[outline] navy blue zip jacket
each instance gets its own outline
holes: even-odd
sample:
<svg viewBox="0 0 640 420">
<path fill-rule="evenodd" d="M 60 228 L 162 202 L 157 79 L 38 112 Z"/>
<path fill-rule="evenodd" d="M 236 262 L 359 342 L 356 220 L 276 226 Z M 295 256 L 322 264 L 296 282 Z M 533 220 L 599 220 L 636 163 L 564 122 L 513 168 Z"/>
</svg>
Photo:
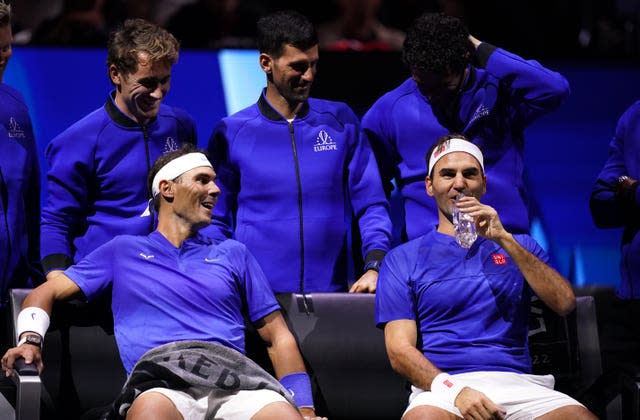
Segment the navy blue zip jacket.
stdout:
<svg viewBox="0 0 640 420">
<path fill-rule="evenodd" d="M 357 117 L 346 104 L 309 98 L 293 121 L 289 122 L 270 106 L 263 93 L 257 103 L 222 120 L 215 129 L 209 144 L 209 152 L 222 192 L 214 211 L 212 229 L 243 242 L 261 265 L 275 292 L 295 292 L 346 291 L 348 283 L 347 242 L 352 210 L 359 224 L 365 261 L 382 259 L 389 247 L 391 223 L 389 217 L 388 204 L 383 192 L 374 156 L 362 132 Z"/>
<path fill-rule="evenodd" d="M 594 185 L 590 199 L 590 208 L 593 219 L 596 225 L 601 228 L 624 228 L 621 243 L 621 259 L 620 264 L 621 282 L 617 290 L 619 297 L 627 299 L 640 299 L 640 190 L 637 182 L 625 193 L 616 193 L 619 176 L 627 176 L 640 181 L 640 100 L 629 107 L 620 118 L 613 138 L 610 143 L 608 158 Z"/>
<path fill-rule="evenodd" d="M 182 110 L 161 104 L 158 115 L 145 126 L 140 125 L 119 110 L 114 101 L 113 91 L 103 106 L 72 125 L 48 144 L 45 154 L 50 169 L 47 174 L 47 202 L 42 211 L 41 234 L 41 248 L 42 262 L 45 272 L 68 267 L 102 244 L 120 234 L 145 235 L 153 231 L 153 218 L 149 210 L 146 184 L 147 174 L 154 161 L 162 154 L 177 149 L 185 142 L 197 144 L 195 124 L 191 116 Z"/>
<path fill-rule="evenodd" d="M 28 110 L 20 93 L 6 84 L 0 83 L 0 283 L 3 302 L 9 288 L 37 285 L 42 279 L 39 267 L 40 182 L 39 165 L 31 121 Z"/>
<path fill-rule="evenodd" d="M 424 157 L 432 145 L 442 136 L 451 132 L 462 133 L 483 151 L 485 169 L 490 187 L 483 201 L 497 210 L 505 227 L 512 233 L 525 233 L 529 231 L 529 213 L 527 192 L 523 177 L 524 165 L 524 132 L 526 127 L 539 117 L 556 109 L 569 94 L 569 84 L 561 74 L 550 70 L 532 60 L 527 60 L 486 43 L 481 43 L 475 52 L 475 65 L 469 65 L 469 75 L 459 95 L 456 111 L 448 115 L 433 108 L 429 101 L 420 91 L 415 81 L 410 77 L 398 87 L 382 96 L 365 114 L 362 123 L 380 166 L 382 181 L 386 191 L 390 193 L 394 177 L 401 194 L 404 208 L 407 239 L 413 239 L 435 228 L 438 219 L 436 202 L 425 193 L 426 162 Z"/>
</svg>

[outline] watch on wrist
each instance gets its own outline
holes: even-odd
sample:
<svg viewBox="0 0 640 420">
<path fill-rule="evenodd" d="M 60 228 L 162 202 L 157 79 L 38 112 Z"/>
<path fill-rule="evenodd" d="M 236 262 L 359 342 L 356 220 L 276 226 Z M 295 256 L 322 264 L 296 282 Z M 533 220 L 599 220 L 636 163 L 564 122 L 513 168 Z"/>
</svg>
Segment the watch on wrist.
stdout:
<svg viewBox="0 0 640 420">
<path fill-rule="evenodd" d="M 368 262 L 367 262 L 364 267 L 364 272 L 365 272 L 369 270 L 373 270 L 377 272 L 379 272 L 381 263 L 381 261 L 377 260 L 372 260 Z"/>
<path fill-rule="evenodd" d="M 34 334 L 27 334 L 23 336 L 23 338 L 18 342 L 17 346 L 20 346 L 24 344 L 29 344 L 39 347 L 37 348 L 42 348 L 42 338 L 40 335 Z"/>
<path fill-rule="evenodd" d="M 625 175 L 620 175 L 622 176 L 618 177 L 617 182 L 619 184 L 621 184 L 627 180 L 630 179 L 629 176 Z"/>
</svg>

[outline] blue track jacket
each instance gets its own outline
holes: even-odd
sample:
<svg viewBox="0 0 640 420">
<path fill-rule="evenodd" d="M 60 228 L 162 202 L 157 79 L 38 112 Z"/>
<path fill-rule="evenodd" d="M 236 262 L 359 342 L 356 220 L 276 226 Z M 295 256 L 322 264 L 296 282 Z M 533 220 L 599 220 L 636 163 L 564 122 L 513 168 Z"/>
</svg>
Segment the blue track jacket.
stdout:
<svg viewBox="0 0 640 420">
<path fill-rule="evenodd" d="M 153 218 L 148 208 L 147 174 L 154 161 L 164 153 L 178 149 L 185 142 L 197 144 L 195 124 L 191 116 L 182 110 L 162 105 L 156 118 L 143 127 L 122 113 L 115 104 L 113 92 L 103 107 L 96 110 L 71 126 L 48 144 L 45 154 L 50 169 L 47 174 L 48 201 L 42 211 L 41 242 L 42 263 L 45 272 L 66 268 L 118 234 L 145 235 L 153 231 Z"/>
<path fill-rule="evenodd" d="M 38 284 L 42 279 L 39 267 L 40 180 L 39 166 L 32 124 L 27 108 L 20 93 L 6 84 L 0 83 L 0 283 L 2 298 L 0 305 L 4 302 L 8 289 L 15 287 L 24 287 Z"/>
<path fill-rule="evenodd" d="M 363 118 L 362 124 L 377 158 L 385 191 L 390 194 L 394 177 L 402 198 L 405 215 L 405 226 L 408 239 L 413 239 L 435 228 L 438 219 L 435 201 L 425 194 L 426 163 L 425 155 L 438 138 L 451 132 L 462 133 L 483 150 L 485 170 L 490 187 L 483 201 L 497 210 L 505 227 L 512 233 L 526 233 L 529 229 L 528 202 L 523 176 L 524 129 L 537 118 L 557 108 L 569 93 L 568 81 L 561 75 L 545 68 L 535 61 L 529 61 L 483 42 L 475 52 L 476 67 L 469 65 L 470 72 L 459 98 L 458 110 L 450 115 L 432 108 L 430 102 L 420 91 L 411 77 L 398 87 L 382 96 L 368 111 Z"/>
<path fill-rule="evenodd" d="M 617 228 L 624 227 L 621 246 L 621 261 L 620 265 L 621 279 L 617 292 L 620 297 L 627 299 L 640 299 L 640 190 L 637 183 L 635 189 L 626 195 L 616 195 L 615 191 L 618 178 L 625 175 L 640 181 L 640 100 L 628 108 L 619 120 L 615 134 L 609 146 L 609 156 L 594 186 L 590 200 L 590 210 L 595 223 L 600 228 Z"/>
<path fill-rule="evenodd" d="M 352 211 L 359 223 L 362 241 L 362 252 L 366 261 L 373 259 L 381 260 L 389 248 L 391 223 L 374 156 L 362 132 L 357 117 L 346 104 L 309 98 L 291 124 L 270 106 L 263 94 L 257 103 L 221 121 L 215 129 L 209 144 L 209 154 L 217 174 L 222 193 L 214 210 L 214 223 L 209 229 L 231 236 L 245 244 L 261 265 L 275 292 L 346 291 L 348 282 L 347 257 L 348 236 Z"/>
</svg>

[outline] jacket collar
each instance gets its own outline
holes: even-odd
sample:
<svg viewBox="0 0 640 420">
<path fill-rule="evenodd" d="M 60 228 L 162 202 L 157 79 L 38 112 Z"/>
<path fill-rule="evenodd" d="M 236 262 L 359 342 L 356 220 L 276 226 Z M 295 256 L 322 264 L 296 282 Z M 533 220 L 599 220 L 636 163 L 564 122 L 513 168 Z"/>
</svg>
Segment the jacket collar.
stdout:
<svg viewBox="0 0 640 420">
<path fill-rule="evenodd" d="M 113 90 L 108 96 L 104 106 L 107 113 L 112 120 L 118 124 L 125 127 L 132 128 L 140 128 L 141 126 L 138 122 L 132 119 L 123 113 L 118 107 L 115 103 L 115 90 Z M 157 116 L 150 120 L 147 124 L 147 127 L 154 122 L 157 118 Z"/>
<path fill-rule="evenodd" d="M 273 121 L 286 120 L 278 111 L 273 108 L 266 98 L 266 87 L 262 92 L 259 99 L 257 104 L 260 111 L 265 117 Z M 308 101 L 305 101 L 302 106 L 299 112 L 296 114 L 296 118 L 302 118 L 309 114 L 309 105 Z"/>
</svg>

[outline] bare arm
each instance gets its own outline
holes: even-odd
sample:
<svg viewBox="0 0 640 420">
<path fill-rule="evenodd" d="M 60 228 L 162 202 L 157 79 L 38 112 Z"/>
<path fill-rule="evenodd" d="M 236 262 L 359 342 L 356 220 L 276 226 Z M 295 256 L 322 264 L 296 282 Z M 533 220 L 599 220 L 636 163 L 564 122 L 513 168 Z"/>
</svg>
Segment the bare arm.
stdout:
<svg viewBox="0 0 640 420">
<path fill-rule="evenodd" d="M 46 275 L 46 279 L 47 281 L 52 279 L 61 274 L 65 271 L 63 270 L 50 270 Z"/>
<path fill-rule="evenodd" d="M 47 281 L 32 291 L 25 299 L 23 303 L 23 308 L 32 307 L 37 307 L 43 309 L 50 317 L 54 302 L 69 299 L 80 294 L 81 290 L 74 282 L 61 272 L 57 272 L 56 274 L 49 276 Z M 2 368 L 7 376 L 13 375 L 13 365 L 16 359 L 24 357 L 26 364 L 35 363 L 41 373 L 43 367 L 40 348 L 29 344 L 25 344 L 20 346 L 9 349 L 2 358 Z"/>
<path fill-rule="evenodd" d="M 434 365 L 416 348 L 417 338 L 417 328 L 414 320 L 395 320 L 386 324 L 384 331 L 386 348 L 393 368 L 416 386 L 424 390 L 430 390 L 438 393 L 431 386 L 434 380 L 442 372 Z M 492 419 L 502 419 L 505 412 L 481 392 L 469 387 L 464 386 L 456 395 L 452 396 L 452 402 L 461 412 L 465 418 Z"/>
<path fill-rule="evenodd" d="M 263 318 L 258 328 L 258 332 L 260 336 L 264 341 L 267 347 L 268 353 L 274 368 L 277 379 L 292 373 L 301 372 L 305 372 L 305 366 L 299 351 L 296 340 L 289 330 L 287 324 L 279 311 L 275 311 Z"/>
<path fill-rule="evenodd" d="M 384 332 L 386 349 L 393 369 L 406 378 L 413 384 L 418 387 L 425 390 L 429 390 L 433 380 L 441 371 L 430 362 L 416 347 L 417 339 L 417 328 L 414 320 L 396 320 L 390 322 L 385 325 Z"/>
<path fill-rule="evenodd" d="M 266 344 L 268 353 L 278 379 L 290 374 L 297 373 L 306 372 L 303 360 L 296 341 L 294 337 L 291 333 L 280 311 L 275 311 L 260 320 L 257 331 Z M 314 409 L 306 407 L 299 408 L 301 414 L 306 418 L 316 418 Z"/>
<path fill-rule="evenodd" d="M 562 316 L 568 315 L 575 307 L 576 300 L 571 286 L 567 280 L 555 270 L 523 247 L 515 239 L 512 234 L 505 230 L 495 209 L 489 206 L 481 204 L 475 197 L 466 197 L 459 201 L 460 210 L 473 216 L 478 228 L 478 233 L 486 238 L 494 241 L 506 251 L 520 270 L 528 283 L 539 298 L 555 312 Z"/>
</svg>

